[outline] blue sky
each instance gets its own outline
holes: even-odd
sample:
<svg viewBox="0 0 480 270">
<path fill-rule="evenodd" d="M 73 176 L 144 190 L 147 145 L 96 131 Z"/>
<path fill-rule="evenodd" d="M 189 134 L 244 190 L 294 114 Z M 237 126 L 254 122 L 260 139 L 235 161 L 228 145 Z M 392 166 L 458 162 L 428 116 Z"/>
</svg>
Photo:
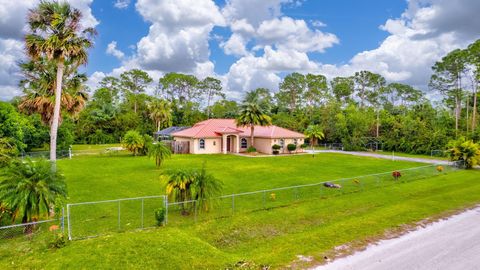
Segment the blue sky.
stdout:
<svg viewBox="0 0 480 270">
<path fill-rule="evenodd" d="M 356 54 L 363 51 L 377 48 L 380 42 L 388 36 L 387 32 L 379 28 L 387 19 L 399 17 L 408 5 L 405 0 L 368 0 L 364 1 L 344 0 L 322 0 L 320 1 L 304 1 L 301 5 L 289 4 L 282 9 L 283 15 L 298 19 L 302 19 L 311 24 L 314 21 L 320 21 L 327 25 L 322 30 L 335 33 L 340 40 L 340 44 L 329 49 L 324 53 L 312 53 L 308 55 L 313 59 L 325 63 L 341 64 L 347 62 Z M 117 48 L 127 54 L 135 53 L 132 47 L 144 36 L 148 33 L 149 23 L 145 21 L 132 4 L 125 9 L 113 8 L 112 1 L 93 1 L 92 6 L 93 14 L 100 22 L 96 28 L 99 34 L 96 40 L 95 48 L 91 51 L 90 62 L 87 68 L 89 74 L 98 71 L 108 72 L 121 64 L 119 60 L 112 56 L 105 53 L 107 45 L 113 40 L 117 41 Z M 215 39 L 210 39 L 211 60 L 215 62 L 215 73 L 224 74 L 237 58 L 224 53 Z M 215 27 L 211 35 L 219 35 L 227 38 L 232 32 L 226 27 Z M 225 1 L 215 1 L 219 7 L 225 7 Z"/>
<path fill-rule="evenodd" d="M 90 53 L 89 64 L 82 69 L 89 75 L 88 85 L 92 91 L 104 76 L 118 76 L 124 71 L 136 68 L 144 69 L 156 80 L 169 71 L 193 74 L 200 78 L 211 76 L 219 78 L 229 98 L 239 99 L 245 91 L 264 86 L 275 92 L 284 75 L 293 72 L 323 74 L 330 79 L 336 76 L 349 76 L 360 70 L 368 70 L 381 74 L 389 82 L 403 82 L 426 91 L 433 64 L 451 50 L 464 47 L 480 37 L 480 1 L 475 0 L 257 0 L 66 0 L 74 7 L 79 9 L 84 16 L 83 25 L 97 28 L 98 33 L 94 47 Z M 23 39 L 26 29 L 26 12 L 38 4 L 39 0 L 0 0 L 0 88 L 0 99 L 6 100 L 22 93 L 17 84 L 22 77 L 17 63 L 24 59 Z"/>
</svg>

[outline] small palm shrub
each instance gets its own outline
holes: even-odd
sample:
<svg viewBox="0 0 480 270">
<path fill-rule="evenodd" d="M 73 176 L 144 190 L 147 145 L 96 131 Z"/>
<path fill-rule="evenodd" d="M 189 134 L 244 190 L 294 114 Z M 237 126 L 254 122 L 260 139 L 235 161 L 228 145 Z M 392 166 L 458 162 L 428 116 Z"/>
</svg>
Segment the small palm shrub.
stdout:
<svg viewBox="0 0 480 270">
<path fill-rule="evenodd" d="M 140 135 L 140 133 L 134 130 L 129 130 L 125 135 L 122 141 L 123 146 L 128 150 L 133 153 L 134 156 L 138 155 L 141 150 L 145 146 L 145 142 L 144 138 Z"/>
<path fill-rule="evenodd" d="M 246 153 L 253 153 L 257 152 L 257 149 L 255 147 L 251 146 L 249 147 L 248 147 L 246 151 L 248 152 Z"/>
<path fill-rule="evenodd" d="M 157 168 L 161 168 L 160 167 L 163 161 L 167 158 L 171 157 L 172 152 L 171 151 L 169 147 L 163 142 L 156 142 L 158 143 L 153 143 L 149 146 L 148 155 L 150 157 L 154 157 Z"/>
<path fill-rule="evenodd" d="M 159 208 L 157 208 L 154 212 L 156 223 L 157 221 L 157 226 L 162 226 L 164 223 L 166 215 L 166 209 L 163 207 Z"/>
<path fill-rule="evenodd" d="M 451 161 L 462 161 L 466 169 L 470 169 L 480 163 L 480 147 L 476 142 L 475 144 L 472 140 L 468 140 L 463 137 L 455 141 L 452 141 L 449 143 L 447 152 Z"/>
<path fill-rule="evenodd" d="M 290 152 L 292 152 L 296 150 L 297 148 L 298 147 L 294 144 L 288 144 L 287 146 L 287 150 Z"/>
</svg>

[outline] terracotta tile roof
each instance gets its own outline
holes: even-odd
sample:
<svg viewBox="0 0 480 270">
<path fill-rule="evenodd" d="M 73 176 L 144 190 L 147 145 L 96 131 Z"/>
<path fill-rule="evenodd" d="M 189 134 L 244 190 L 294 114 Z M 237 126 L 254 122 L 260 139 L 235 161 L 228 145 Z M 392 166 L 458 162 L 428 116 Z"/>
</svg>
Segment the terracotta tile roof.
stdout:
<svg viewBox="0 0 480 270">
<path fill-rule="evenodd" d="M 209 119 L 195 124 L 193 127 L 172 133 L 172 136 L 177 137 L 202 138 L 220 137 L 224 134 L 238 134 L 243 137 L 250 137 L 250 127 L 237 127 L 234 119 Z M 254 137 L 269 138 L 305 138 L 304 134 L 300 133 L 276 126 L 273 125 L 264 127 L 260 126 L 255 126 L 254 133 Z"/>
</svg>

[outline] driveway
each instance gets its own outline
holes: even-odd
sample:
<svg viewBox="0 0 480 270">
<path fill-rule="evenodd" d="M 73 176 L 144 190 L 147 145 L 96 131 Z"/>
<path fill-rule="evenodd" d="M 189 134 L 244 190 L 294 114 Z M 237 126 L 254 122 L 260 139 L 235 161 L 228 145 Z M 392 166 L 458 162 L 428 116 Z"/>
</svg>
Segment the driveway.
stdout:
<svg viewBox="0 0 480 270">
<path fill-rule="evenodd" d="M 450 164 L 450 162 L 445 160 L 430 159 L 422 158 L 406 157 L 394 156 L 378 154 L 367 152 L 342 151 L 338 150 L 313 150 L 314 153 L 335 153 L 353 155 L 358 156 L 362 156 L 378 158 L 385 159 L 394 160 L 409 161 L 423 163 L 437 164 L 441 164 L 445 165 Z M 312 150 L 307 150 L 305 151 L 312 154 Z"/>
<path fill-rule="evenodd" d="M 365 250 L 344 258 L 337 259 L 329 264 L 315 268 L 317 270 L 368 270 L 398 269 L 403 270 L 424 269 L 433 270 L 437 269 L 448 270 L 455 270 L 459 269 L 466 270 L 480 269 L 480 207 L 449 218 L 450 219 L 440 221 L 406 234 L 396 239 L 384 240 L 375 245 L 369 247 Z"/>
</svg>

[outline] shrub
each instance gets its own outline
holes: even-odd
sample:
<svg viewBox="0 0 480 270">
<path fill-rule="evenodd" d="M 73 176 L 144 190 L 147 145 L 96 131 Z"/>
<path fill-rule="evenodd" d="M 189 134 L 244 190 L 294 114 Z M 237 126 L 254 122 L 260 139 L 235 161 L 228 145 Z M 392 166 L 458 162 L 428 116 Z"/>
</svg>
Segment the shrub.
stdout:
<svg viewBox="0 0 480 270">
<path fill-rule="evenodd" d="M 65 235 L 61 233 L 55 233 L 52 241 L 50 241 L 49 246 L 50 248 L 57 249 L 61 248 L 65 246 L 66 246 L 67 242 Z"/>
<path fill-rule="evenodd" d="M 294 144 L 288 144 L 287 146 L 287 150 L 290 152 L 292 152 L 296 150 L 297 146 Z"/>
<path fill-rule="evenodd" d="M 155 218 L 157 222 L 157 226 L 162 226 L 165 220 L 166 213 L 166 209 L 162 207 L 161 208 L 157 208 L 154 212 Z"/>
<path fill-rule="evenodd" d="M 277 150 L 281 149 L 281 146 L 277 144 L 274 144 L 272 147 L 273 150 Z"/>
<path fill-rule="evenodd" d="M 450 160 L 455 161 L 463 161 L 466 169 L 469 169 L 480 163 L 480 146 L 472 141 L 473 140 L 468 140 L 463 137 L 455 141 L 451 141 L 448 146 L 448 153 Z"/>
<path fill-rule="evenodd" d="M 443 172 L 444 168 L 443 166 L 437 166 L 436 169 L 438 172 Z"/>
<path fill-rule="evenodd" d="M 400 172 L 398 171 L 394 171 L 393 173 L 392 171 L 392 175 L 396 181 L 397 179 L 398 181 L 398 177 L 399 178 L 402 176 Z"/>
<path fill-rule="evenodd" d="M 122 141 L 123 146 L 128 150 L 133 153 L 134 157 L 135 156 L 141 151 L 141 149 L 145 147 L 145 141 L 143 137 L 138 132 L 134 130 L 129 130 L 125 135 Z"/>
<path fill-rule="evenodd" d="M 248 152 L 246 153 L 252 153 L 257 152 L 256 148 L 252 146 L 251 146 L 249 147 L 248 147 L 246 151 Z"/>
<path fill-rule="evenodd" d="M 305 143 L 300 146 L 302 149 L 306 149 L 308 146 L 309 145 Z"/>
</svg>

